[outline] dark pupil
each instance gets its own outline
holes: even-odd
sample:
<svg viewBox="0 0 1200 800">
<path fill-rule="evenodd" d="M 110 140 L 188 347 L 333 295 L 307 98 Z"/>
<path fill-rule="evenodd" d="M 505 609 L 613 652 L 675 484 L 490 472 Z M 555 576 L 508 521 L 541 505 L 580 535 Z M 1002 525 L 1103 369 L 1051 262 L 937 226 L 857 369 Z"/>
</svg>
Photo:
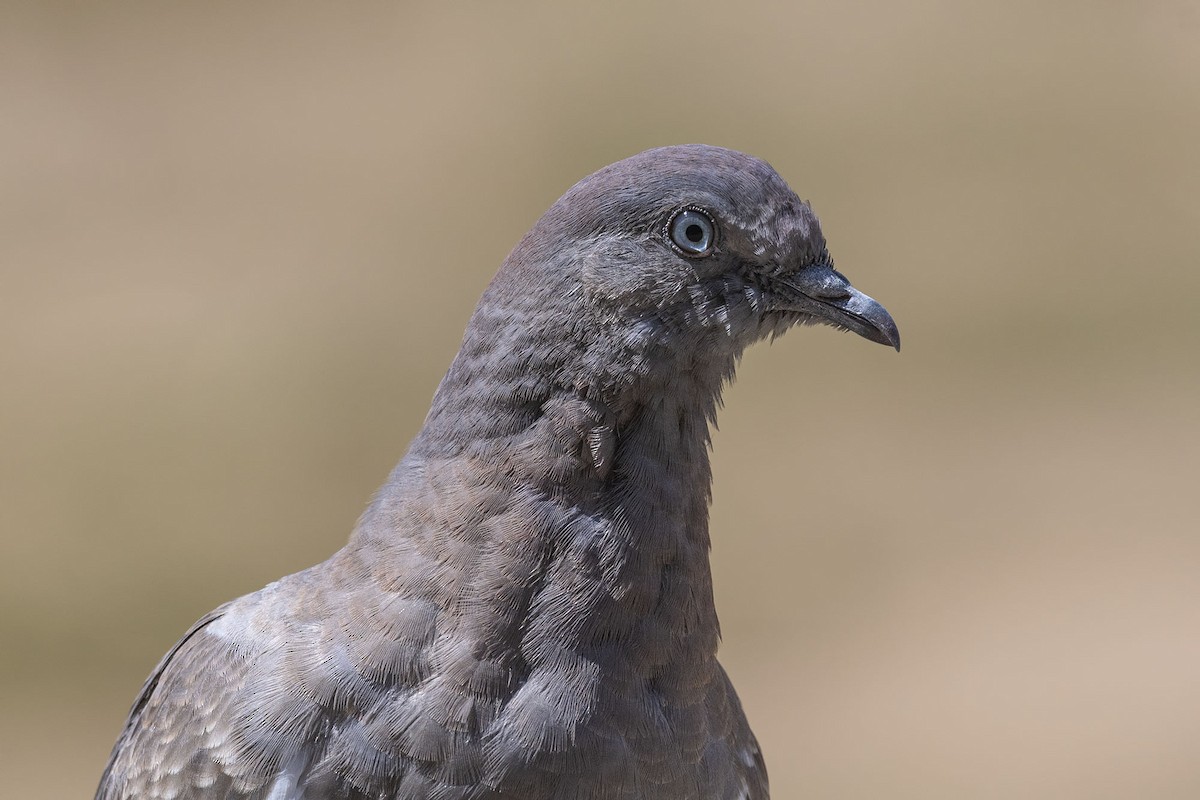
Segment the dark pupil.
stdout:
<svg viewBox="0 0 1200 800">
<path fill-rule="evenodd" d="M 703 228 L 699 225 L 694 223 L 687 226 L 685 230 L 685 235 L 688 240 L 693 243 L 698 243 L 702 241 L 704 237 L 704 233 Z"/>
</svg>

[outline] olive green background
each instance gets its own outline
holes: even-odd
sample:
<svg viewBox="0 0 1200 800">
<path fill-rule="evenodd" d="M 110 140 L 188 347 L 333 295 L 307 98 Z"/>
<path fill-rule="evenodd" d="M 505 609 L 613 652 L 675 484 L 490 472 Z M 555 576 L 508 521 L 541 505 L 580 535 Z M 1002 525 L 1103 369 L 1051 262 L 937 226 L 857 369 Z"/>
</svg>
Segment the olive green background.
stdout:
<svg viewBox="0 0 1200 800">
<path fill-rule="evenodd" d="M 415 431 L 487 278 L 537 216 L 578 177 L 649 146 L 702 140 L 766 157 L 820 213 L 839 269 L 893 312 L 905 339 L 902 354 L 829 329 L 803 329 L 747 353 L 715 436 L 714 565 L 727 664 L 762 743 L 777 798 L 1182 798 L 1200 795 L 1200 7 L 1195 2 L 860 2 L 856 3 L 48 3 L 0 6 L 0 795 L 13 798 L 89 797 L 140 682 L 189 623 L 216 604 L 322 559 L 336 549 Z"/>
</svg>

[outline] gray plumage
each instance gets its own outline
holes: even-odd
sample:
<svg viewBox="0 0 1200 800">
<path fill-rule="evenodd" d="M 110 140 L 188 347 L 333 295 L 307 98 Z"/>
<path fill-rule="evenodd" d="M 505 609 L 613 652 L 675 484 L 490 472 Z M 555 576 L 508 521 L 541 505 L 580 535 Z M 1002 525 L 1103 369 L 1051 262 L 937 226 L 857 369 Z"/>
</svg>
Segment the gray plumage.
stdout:
<svg viewBox="0 0 1200 800">
<path fill-rule="evenodd" d="M 158 665 L 135 702 L 98 789 L 97 798 L 415 799 L 617 800 L 623 798 L 757 800 L 769 796 L 763 758 L 716 654 L 719 635 L 708 560 L 709 434 L 721 392 L 745 346 L 801 323 L 827 323 L 899 348 L 897 329 L 885 310 L 834 271 L 815 215 L 766 163 L 737 152 L 699 145 L 654 149 L 604 168 L 571 188 L 517 245 L 483 295 L 419 435 L 358 523 L 347 546 L 327 561 L 218 608 L 198 622 Z"/>
</svg>

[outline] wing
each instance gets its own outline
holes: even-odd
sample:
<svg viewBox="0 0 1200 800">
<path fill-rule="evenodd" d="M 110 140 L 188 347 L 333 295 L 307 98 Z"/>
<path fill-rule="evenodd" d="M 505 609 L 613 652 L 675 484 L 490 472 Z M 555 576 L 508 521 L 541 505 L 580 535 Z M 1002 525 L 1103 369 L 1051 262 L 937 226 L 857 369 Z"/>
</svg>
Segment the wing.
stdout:
<svg viewBox="0 0 1200 800">
<path fill-rule="evenodd" d="M 204 631 L 224 616 L 230 604 L 225 604 L 198 620 L 158 663 L 138 694 L 101 779 L 95 800 L 116 800 L 120 798 L 187 797 L 195 793 L 196 783 L 207 783 L 214 796 L 240 797 L 228 786 L 219 788 L 217 771 L 204 769 L 205 754 L 214 742 L 204 731 L 216 728 L 229 698 L 229 683 L 237 683 L 245 668 L 234 652 Z"/>
<path fill-rule="evenodd" d="M 346 594 L 320 564 L 218 608 L 197 622 L 156 667 L 134 704 L 99 785 L 95 800 L 285 800 L 361 798 L 369 786 L 371 796 L 426 796 L 429 787 L 444 783 L 454 759 L 440 758 L 425 763 L 414 755 L 429 724 L 415 726 L 401 734 L 391 729 L 390 711 L 412 707 L 413 689 L 425 675 L 424 656 L 434 635 L 434 608 L 428 603 L 376 590 L 368 580 Z M 474 780 L 440 788 L 447 798 L 466 794 Z M 445 726 L 435 726 L 437 743 L 451 735 Z M 423 706 L 415 716 L 427 723 Z M 404 795 L 409 786 L 426 789 Z"/>
<path fill-rule="evenodd" d="M 207 799 L 246 800 L 295 797 L 294 789 L 302 768 L 310 759 L 322 725 L 328 725 L 325 710 L 276 668 L 284 659 L 293 630 L 270 619 L 272 597 L 284 593 L 277 584 L 222 606 L 200 619 L 158 664 L 137 697 L 99 785 L 95 800 Z M 292 733 L 288 736 L 270 736 L 277 724 Z"/>
</svg>

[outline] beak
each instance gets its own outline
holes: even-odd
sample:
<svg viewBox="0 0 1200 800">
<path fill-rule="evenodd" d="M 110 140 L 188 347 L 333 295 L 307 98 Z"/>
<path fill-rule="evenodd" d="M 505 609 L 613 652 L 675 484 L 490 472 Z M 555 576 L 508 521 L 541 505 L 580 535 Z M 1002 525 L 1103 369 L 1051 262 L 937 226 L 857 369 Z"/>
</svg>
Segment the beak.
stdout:
<svg viewBox="0 0 1200 800">
<path fill-rule="evenodd" d="M 782 310 L 795 311 L 839 327 L 848 329 L 871 341 L 889 345 L 900 351 L 900 336 L 892 317 L 881 304 L 853 287 L 846 278 L 827 264 L 813 264 L 780 279 L 779 306 Z"/>
</svg>

